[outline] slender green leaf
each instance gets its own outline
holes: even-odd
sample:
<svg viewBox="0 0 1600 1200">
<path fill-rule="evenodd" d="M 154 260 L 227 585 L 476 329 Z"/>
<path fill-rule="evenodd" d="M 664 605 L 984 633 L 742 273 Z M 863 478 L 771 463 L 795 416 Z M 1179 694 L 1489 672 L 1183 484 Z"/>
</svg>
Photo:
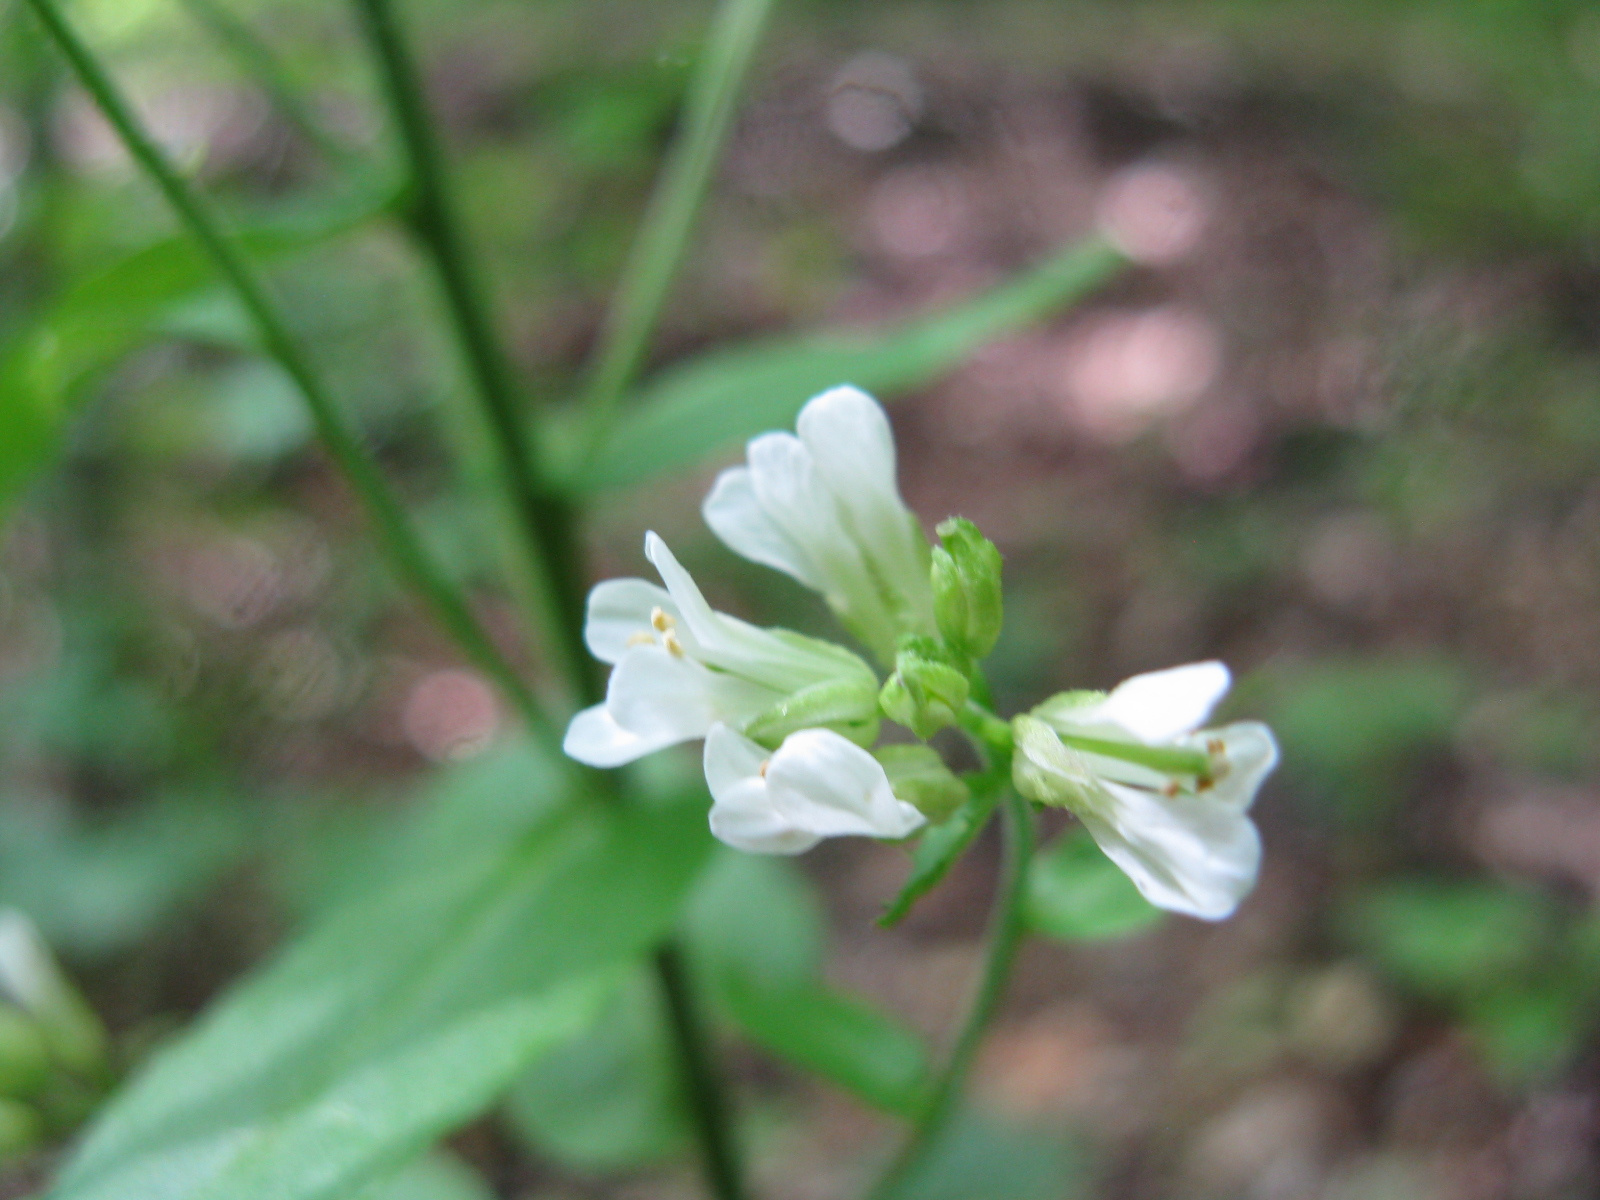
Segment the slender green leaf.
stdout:
<svg viewBox="0 0 1600 1200">
<path fill-rule="evenodd" d="M 154 242 L 71 287 L 0 349 L 0 504 L 8 499 L 57 445 L 67 422 L 92 384 L 115 362 L 142 343 L 165 315 L 217 280 L 206 254 L 184 233 Z M 299 206 L 292 212 L 243 227 L 239 243 L 254 256 L 270 258 L 308 247 L 347 231 L 392 206 L 399 192 L 393 182 L 386 179 L 367 183 L 323 204 Z"/>
<path fill-rule="evenodd" d="M 913 855 L 911 875 L 901 891 L 879 919 L 879 925 L 892 927 L 905 917 L 917 900 L 935 887 L 982 831 L 993 812 L 999 797 L 999 791 L 989 788 L 976 790 L 970 799 L 945 822 L 930 828 L 923 834 Z"/>
<path fill-rule="evenodd" d="M 393 1175 L 363 1189 L 351 1200 L 493 1200 L 493 1195 L 482 1179 L 472 1170 L 449 1154 L 437 1152 L 423 1155 Z"/>
<path fill-rule="evenodd" d="M 1035 931 L 1060 940 L 1101 940 L 1123 936 L 1146 928 L 1162 920 L 1162 912 L 1143 898 L 1128 877 L 1100 851 L 1086 832 L 1078 828 L 1064 835 L 1031 863 L 1024 911 L 1027 922 Z"/>
<path fill-rule="evenodd" d="M 501 1038 L 518 1045 L 520 1004 L 563 981 L 634 961 L 669 928 L 711 845 L 701 801 L 646 809 L 558 803 L 559 769 L 523 753 L 452 775 L 406 833 L 363 857 L 326 915 L 276 961 L 234 990 L 188 1035 L 162 1053 L 110 1104 L 62 1175 L 59 1198 L 108 1194 L 107 1183 L 152 1162 L 179 1181 L 213 1180 L 266 1130 L 283 1130 L 290 1145 L 323 1098 L 340 1095 L 401 1060 L 431 1071 L 443 1039 Z M 157 1193 L 132 1186 L 122 1193 L 184 1200 L 213 1194 L 189 1181 Z"/>
<path fill-rule="evenodd" d="M 507 1101 L 509 1124 L 541 1154 L 583 1171 L 634 1169 L 668 1158 L 684 1144 L 686 1133 L 678 1069 L 666 1031 L 659 988 L 649 973 L 641 969 L 611 1000 L 600 1020 L 573 1041 L 542 1057 L 517 1083 Z"/>
<path fill-rule="evenodd" d="M 129 1197 L 192 1197 L 205 1200 L 333 1200 L 409 1159 L 443 1133 L 462 1124 L 484 1108 L 526 1062 L 574 1034 L 597 1016 L 610 979 L 567 982 L 544 996 L 501 1001 L 309 1093 L 275 1119 L 213 1131 L 174 1145 L 165 1145 L 95 1175 L 68 1193 L 83 1200 L 125 1200 Z"/>
<path fill-rule="evenodd" d="M 1103 242 L 1095 241 L 1070 248 L 1030 271 L 952 309 L 912 321 L 885 333 L 843 332 L 784 337 L 719 351 L 667 370 L 644 389 L 618 419 L 615 432 L 573 481 L 577 490 L 596 490 L 635 484 L 669 469 L 690 465 L 760 431 L 789 425 L 807 398 L 826 388 L 846 381 L 886 396 L 924 385 L 958 365 L 968 354 L 994 338 L 1022 327 L 1090 293 L 1117 271 L 1124 260 Z"/>
<path fill-rule="evenodd" d="M 823 916 L 814 895 L 799 871 L 789 861 L 726 853 L 706 872 L 685 911 L 685 935 L 694 968 L 722 1013 L 759 1045 L 796 1066 L 817 1073 L 885 1111 L 904 1114 L 914 1111 L 927 1070 L 927 1055 L 917 1035 L 865 1003 L 832 990 L 822 982 Z"/>
<path fill-rule="evenodd" d="M 722 980 L 719 997 L 737 1024 L 757 1043 L 798 1067 L 815 1072 L 883 1111 L 909 1117 L 919 1110 L 929 1061 L 921 1039 L 906 1027 L 859 1000 L 841 994 L 819 983 L 779 987 L 757 985 L 733 975 Z"/>
</svg>

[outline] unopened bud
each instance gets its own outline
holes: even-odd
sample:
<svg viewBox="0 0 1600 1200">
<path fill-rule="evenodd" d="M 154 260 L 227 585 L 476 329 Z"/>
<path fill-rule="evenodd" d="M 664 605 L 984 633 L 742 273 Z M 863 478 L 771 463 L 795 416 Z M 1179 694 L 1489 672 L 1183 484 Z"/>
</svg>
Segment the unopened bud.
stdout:
<svg viewBox="0 0 1600 1200">
<path fill-rule="evenodd" d="M 39 1026 L 24 1013 L 13 1005 L 0 1003 L 0 1097 L 24 1098 L 37 1094 L 50 1079 L 51 1067 L 48 1042 Z"/>
<path fill-rule="evenodd" d="M 975 661 L 987 656 L 997 641 L 1003 624 L 1002 561 L 999 551 L 970 520 L 949 517 L 936 528 L 942 544 L 932 550 L 931 573 L 935 618 L 941 634 L 951 648 Z"/>
<path fill-rule="evenodd" d="M 934 823 L 943 822 L 970 798 L 970 788 L 950 770 L 932 747 L 920 744 L 897 744 L 880 747 L 874 753 L 885 770 L 895 795 L 918 809 Z"/>
<path fill-rule="evenodd" d="M 896 660 L 896 670 L 879 693 L 879 703 L 885 715 L 910 729 L 920 738 L 926 739 L 941 729 L 956 722 L 967 701 L 971 683 L 963 671 L 948 661 L 945 651 L 932 638 L 908 637 L 903 639 Z"/>
</svg>

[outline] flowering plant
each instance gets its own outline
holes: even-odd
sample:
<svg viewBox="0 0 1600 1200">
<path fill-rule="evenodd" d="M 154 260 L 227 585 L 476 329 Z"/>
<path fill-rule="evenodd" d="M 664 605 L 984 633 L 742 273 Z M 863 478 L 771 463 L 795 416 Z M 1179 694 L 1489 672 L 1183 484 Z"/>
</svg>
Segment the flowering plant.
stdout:
<svg viewBox="0 0 1600 1200">
<path fill-rule="evenodd" d="M 567 754 L 591 766 L 612 767 L 686 739 L 703 738 L 712 832 L 730 846 L 758 853 L 799 854 L 826 837 L 856 835 L 899 840 L 949 811 L 926 812 L 929 774 L 949 788 L 962 785 L 936 761 L 901 791 L 870 752 L 883 718 L 900 723 L 922 742 L 950 724 L 965 729 L 992 763 L 1008 764 L 1017 790 L 1036 805 L 1068 809 L 1152 905 L 1209 920 L 1228 916 L 1254 885 L 1262 852 L 1247 810 L 1278 757 L 1271 731 L 1257 721 L 1200 729 L 1231 683 L 1226 666 L 1210 661 L 1137 676 L 1107 692 L 1062 692 L 1006 725 L 973 697 L 986 691 L 978 664 L 1001 634 L 1000 555 L 971 522 L 955 519 L 939 526 L 943 545 L 933 552 L 899 493 L 888 417 L 870 395 L 842 386 L 811 399 L 798 414 L 797 435 L 768 432 L 749 442 L 747 465 L 722 472 L 703 506 L 708 525 L 733 551 L 789 574 L 822 595 L 844 625 L 894 672 L 880 690 L 868 664 L 848 650 L 784 630 L 759 630 L 709 608 L 696 584 L 653 532 L 644 544 L 667 589 L 634 579 L 601 582 L 590 595 L 584 638 L 595 656 L 613 665 L 605 702 L 574 716 L 564 741 Z"/>
</svg>

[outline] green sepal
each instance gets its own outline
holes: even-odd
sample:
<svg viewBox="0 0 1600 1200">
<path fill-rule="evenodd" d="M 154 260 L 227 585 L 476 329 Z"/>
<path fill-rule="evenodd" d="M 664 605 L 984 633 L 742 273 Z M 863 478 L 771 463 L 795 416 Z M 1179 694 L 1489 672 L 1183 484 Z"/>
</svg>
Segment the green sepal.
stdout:
<svg viewBox="0 0 1600 1200">
<path fill-rule="evenodd" d="M 865 748 L 870 748 L 877 738 L 879 725 L 876 681 L 869 672 L 864 676 L 828 680 L 802 689 L 786 697 L 748 723 L 742 731 L 750 739 L 770 748 L 776 748 L 790 734 L 806 728 L 828 728 Z"/>
<path fill-rule="evenodd" d="M 895 796 L 916 807 L 935 824 L 945 821 L 971 797 L 970 788 L 946 766 L 936 750 L 924 744 L 896 744 L 879 747 L 873 754 L 884 768 Z"/>
<path fill-rule="evenodd" d="M 1002 559 L 998 550 L 969 519 L 950 517 L 936 528 L 943 545 L 932 549 L 930 571 L 936 623 L 944 639 L 953 649 L 975 661 L 983 658 L 993 649 L 1003 626 Z"/>
</svg>

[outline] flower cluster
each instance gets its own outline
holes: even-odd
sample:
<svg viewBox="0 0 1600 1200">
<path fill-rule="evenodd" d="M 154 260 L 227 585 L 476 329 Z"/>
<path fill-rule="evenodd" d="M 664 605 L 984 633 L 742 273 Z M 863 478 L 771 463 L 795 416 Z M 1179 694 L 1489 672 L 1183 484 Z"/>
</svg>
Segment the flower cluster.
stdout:
<svg viewBox="0 0 1600 1200">
<path fill-rule="evenodd" d="M 798 416 L 796 433 L 767 433 L 749 442 L 746 464 L 721 473 L 702 507 L 706 523 L 734 552 L 786 573 L 821 595 L 845 627 L 889 674 L 884 683 L 866 659 L 840 646 L 782 629 L 761 629 L 714 610 L 659 536 L 647 534 L 644 552 L 662 580 L 624 579 L 601 582 L 589 596 L 585 636 L 592 654 L 613 666 L 604 702 L 573 717 L 564 744 L 569 756 L 596 767 L 616 767 L 673 744 L 702 738 L 713 834 L 731 846 L 757 853 L 799 854 L 827 836 L 860 835 L 899 840 L 948 817 L 967 800 L 968 788 L 927 744 L 874 745 L 884 718 L 905 726 L 921 743 L 951 724 L 976 731 L 989 758 L 1010 756 L 1012 783 L 1030 801 L 1069 809 L 1152 903 L 1212 920 L 1228 915 L 1254 884 L 1261 844 L 1246 811 L 1278 755 L 1270 730 L 1253 722 L 1201 729 L 1231 681 L 1222 663 L 1200 663 L 1131 678 L 1109 692 L 1063 692 L 1005 726 L 974 701 L 983 680 L 977 663 L 994 647 L 1003 620 L 999 553 L 970 522 L 955 518 L 939 525 L 940 545 L 932 547 L 899 493 L 892 430 L 879 404 L 857 388 L 838 387 L 811 399 Z"/>
</svg>

